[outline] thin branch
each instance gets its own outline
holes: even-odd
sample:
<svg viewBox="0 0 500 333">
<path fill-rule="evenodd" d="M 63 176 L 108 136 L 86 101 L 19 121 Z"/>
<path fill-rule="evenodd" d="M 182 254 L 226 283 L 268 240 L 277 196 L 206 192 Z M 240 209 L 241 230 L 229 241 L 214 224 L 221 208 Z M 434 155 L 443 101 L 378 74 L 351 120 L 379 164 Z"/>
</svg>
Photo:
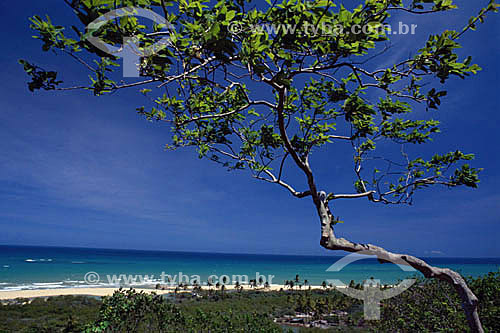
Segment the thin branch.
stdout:
<svg viewBox="0 0 500 333">
<path fill-rule="evenodd" d="M 167 80 L 157 87 L 160 88 L 164 86 L 171 82 L 185 77 L 199 69 L 205 66 L 217 58 L 215 56 L 207 59 L 203 61 L 203 62 L 187 71 L 177 75 L 168 77 Z"/>
<path fill-rule="evenodd" d="M 68 51 L 63 49 L 62 51 L 80 63 L 90 70 L 90 71 L 95 72 L 96 72 L 96 69 L 94 68 L 86 62 L 81 58 L 77 56 L 71 52 Z"/>
<path fill-rule="evenodd" d="M 182 126 L 187 124 L 193 122 L 206 119 L 214 119 L 226 117 L 236 114 L 244 110 L 253 105 L 265 105 L 271 107 L 275 107 L 275 106 L 267 101 L 252 101 L 247 104 L 237 109 L 223 113 L 204 115 L 197 117 L 189 119 L 180 123 L 178 123 L 178 126 Z"/>
<path fill-rule="evenodd" d="M 168 13 L 165 2 L 166 1 L 162 0 L 160 1 L 161 5 L 164 15 L 165 20 L 168 20 Z"/>
<path fill-rule="evenodd" d="M 294 196 L 298 198 L 303 198 L 311 195 L 311 191 L 304 191 L 300 192 L 295 190 L 292 186 L 281 180 L 276 177 L 270 170 L 265 169 L 261 171 L 271 178 L 267 178 L 257 175 L 253 175 L 254 178 L 271 183 L 277 184 L 285 188 Z M 248 164 L 255 163 L 255 160 L 242 157 L 238 156 L 234 153 L 229 153 L 211 145 L 209 145 L 209 148 L 223 155 L 231 158 L 237 160 L 244 162 Z"/>
<path fill-rule="evenodd" d="M 298 198 L 303 198 L 311 195 L 311 193 L 309 190 L 301 192 L 296 191 L 295 189 L 288 184 L 282 181 L 275 178 L 274 179 L 270 179 L 262 177 L 257 175 L 253 175 L 254 178 L 265 181 L 271 183 L 277 184 L 285 188 L 294 196 Z"/>
<path fill-rule="evenodd" d="M 332 200 L 341 199 L 354 199 L 366 197 L 372 197 L 374 193 L 377 193 L 374 191 L 368 191 L 363 193 L 349 194 L 332 194 L 328 196 L 328 199 Z"/>
<path fill-rule="evenodd" d="M 278 93 L 279 94 L 279 98 L 277 110 L 279 131 L 280 131 L 280 136 L 283 142 L 287 151 L 292 157 L 295 162 L 299 168 L 303 170 L 308 180 L 308 184 L 312 195 L 314 200 L 315 201 L 319 200 L 318 194 L 315 186 L 312 172 L 310 168 L 306 162 L 301 160 L 294 148 L 292 146 L 287 134 L 286 129 L 284 117 L 284 108 L 286 96 L 286 88 L 281 87 Z"/>
<path fill-rule="evenodd" d="M 441 10 L 433 10 L 417 11 L 410 9 L 402 7 L 387 7 L 386 11 L 387 10 L 399 10 L 414 14 L 423 14 L 436 13 L 440 11 Z"/>
</svg>

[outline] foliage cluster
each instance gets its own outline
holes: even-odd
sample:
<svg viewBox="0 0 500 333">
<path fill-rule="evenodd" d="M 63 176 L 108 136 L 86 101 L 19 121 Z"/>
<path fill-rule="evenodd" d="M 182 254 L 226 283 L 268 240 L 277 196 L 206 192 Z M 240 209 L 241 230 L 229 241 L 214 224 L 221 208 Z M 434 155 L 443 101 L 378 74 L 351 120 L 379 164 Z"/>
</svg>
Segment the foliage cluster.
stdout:
<svg viewBox="0 0 500 333">
<path fill-rule="evenodd" d="M 86 330 L 87 333 L 98 332 L 197 332 L 205 331 L 218 332 L 282 332 L 273 322 L 270 313 L 259 311 L 236 311 L 231 307 L 224 306 L 223 309 L 212 308 L 208 311 L 201 307 L 194 307 L 190 310 L 166 301 L 162 296 L 140 292 L 138 293 L 131 289 L 116 291 L 113 296 L 104 298 L 97 322 Z"/>
<path fill-rule="evenodd" d="M 97 96 L 128 88 L 139 88 L 149 101 L 136 109 L 148 119 L 166 122 L 172 127 L 172 140 L 168 148 L 192 146 L 197 148 L 200 158 L 205 157 L 222 164 L 231 170 L 248 168 L 256 178 L 293 189 L 284 179 L 290 158 L 302 169 L 309 169 L 309 156 L 323 146 L 335 143 L 352 145 L 352 155 L 344 159 L 354 161 L 353 189 L 376 203 L 410 203 L 415 190 L 432 185 L 477 187 L 479 170 L 468 165 L 473 156 L 457 150 L 412 158 L 405 153 L 380 157 L 375 152 L 384 142 L 393 143 L 397 154 L 402 144 L 415 145 L 428 143 L 439 130 L 439 122 L 431 115 L 411 115 L 422 105 L 428 109 L 438 109 L 446 92 L 441 85 L 453 77 L 464 78 L 481 70 L 469 56 L 459 57 L 460 37 L 483 21 L 488 13 L 497 12 L 498 4 L 492 0 L 457 31 L 445 30 L 429 36 L 426 42 L 410 56 L 386 67 L 379 67 L 371 61 L 386 54 L 391 35 L 384 28 L 396 13 L 439 14 L 458 8 L 451 0 L 366 0 L 350 9 L 329 0 L 319 1 L 286 0 L 257 4 L 242 0 L 220 0 L 216 2 L 205 0 L 126 0 L 76 1 L 64 0 L 76 15 L 72 29 L 54 24 L 49 17 L 32 16 L 31 26 L 42 43 L 42 50 L 71 56 L 90 73 L 91 82 L 62 88 L 91 90 Z M 115 47 L 120 46 L 125 38 L 136 38 L 140 50 L 147 51 L 166 35 L 169 39 L 168 46 L 149 56 L 143 56 L 137 67 L 143 80 L 125 84 L 116 72 L 118 65 L 116 57 L 97 48 L 89 41 L 91 36 Z M 170 25 L 146 23 L 132 15 L 95 24 L 97 18 L 115 9 L 132 6 L 152 10 L 166 18 Z M 25 60 L 20 61 L 30 78 L 29 89 L 57 90 L 62 82 L 55 71 L 46 71 Z M 340 34 L 307 34 L 300 29 L 307 25 L 314 27 L 342 27 Z M 286 29 L 251 29 L 265 25 L 297 27 L 293 31 Z M 354 33 L 351 28 L 356 25 L 373 27 L 368 32 Z M 333 200 L 338 189 L 328 189 Z M 230 29 L 235 24 L 243 28 L 239 31 Z M 311 188 L 312 174 L 309 170 L 308 181 Z"/>
</svg>

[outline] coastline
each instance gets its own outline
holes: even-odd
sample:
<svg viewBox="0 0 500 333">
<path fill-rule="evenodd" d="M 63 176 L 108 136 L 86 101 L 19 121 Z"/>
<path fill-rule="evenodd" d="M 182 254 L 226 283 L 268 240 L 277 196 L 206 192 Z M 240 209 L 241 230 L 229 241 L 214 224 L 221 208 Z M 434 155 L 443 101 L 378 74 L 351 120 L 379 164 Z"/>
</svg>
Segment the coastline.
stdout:
<svg viewBox="0 0 500 333">
<path fill-rule="evenodd" d="M 90 287 L 86 288 L 68 288 L 46 289 L 25 290 L 5 291 L 0 291 L 0 301 L 13 300 L 19 298 L 26 298 L 28 299 L 42 297 L 63 296 L 72 295 L 97 296 L 95 297 L 111 296 L 116 291 L 121 288 L 116 287 Z M 168 287 L 163 290 L 161 289 L 138 287 L 140 288 L 131 287 L 138 292 L 142 292 L 149 293 L 153 292 L 159 295 L 171 294 L 175 292 L 175 287 Z M 262 287 L 251 288 L 250 286 L 245 285 L 243 291 L 268 291 L 291 290 L 281 285 L 273 284 L 266 288 Z M 323 289 L 323 286 L 308 286 L 302 289 L 294 288 L 294 290 L 308 290 L 309 288 L 314 289 Z M 177 292 L 181 293 L 193 293 L 193 288 L 189 286 L 186 290 L 182 289 Z M 220 291 L 221 288 L 202 286 L 200 287 L 204 290 L 209 290 Z M 225 285 L 225 291 L 233 291 L 236 289 L 234 285 Z M 130 289 L 130 287 L 122 287 L 122 289 Z"/>
</svg>

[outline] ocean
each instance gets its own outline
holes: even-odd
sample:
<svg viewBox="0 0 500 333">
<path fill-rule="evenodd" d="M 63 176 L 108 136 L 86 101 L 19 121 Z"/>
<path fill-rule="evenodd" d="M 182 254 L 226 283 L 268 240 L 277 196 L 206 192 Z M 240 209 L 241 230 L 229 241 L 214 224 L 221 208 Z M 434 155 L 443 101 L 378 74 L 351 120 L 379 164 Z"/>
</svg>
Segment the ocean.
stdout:
<svg viewBox="0 0 500 333">
<path fill-rule="evenodd" d="M 394 264 L 380 264 L 375 259 L 350 256 L 343 259 L 338 254 L 327 256 L 305 256 L 202 253 L 75 248 L 12 246 L 0 246 L 0 291 L 78 287 L 153 286 L 157 283 L 184 282 L 206 284 L 209 279 L 213 282 L 224 279 L 227 275 L 227 281 L 241 281 L 255 279 L 272 284 L 283 285 L 286 280 L 295 280 L 297 274 L 302 285 L 306 279 L 309 285 L 321 285 L 323 281 L 339 281 L 347 285 L 351 280 L 361 283 L 367 279 L 372 278 L 388 284 L 396 283 L 398 280 L 421 275 L 414 271 L 406 271 Z M 422 258 L 432 265 L 450 268 L 459 272 L 463 275 L 476 277 L 492 271 L 498 271 L 500 267 L 500 258 Z"/>
</svg>

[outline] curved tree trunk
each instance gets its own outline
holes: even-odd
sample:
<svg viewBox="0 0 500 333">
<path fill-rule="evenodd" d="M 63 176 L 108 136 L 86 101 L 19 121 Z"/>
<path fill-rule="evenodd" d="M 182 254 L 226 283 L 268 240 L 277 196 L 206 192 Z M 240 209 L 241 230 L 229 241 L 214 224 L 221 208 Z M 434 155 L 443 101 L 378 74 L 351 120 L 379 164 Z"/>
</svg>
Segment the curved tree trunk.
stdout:
<svg viewBox="0 0 500 333">
<path fill-rule="evenodd" d="M 317 189 L 312 171 L 309 165 L 307 155 L 304 159 L 299 156 L 292 146 L 287 134 L 286 130 L 284 114 L 284 107 L 287 94 L 287 88 L 274 84 L 273 86 L 278 92 L 279 98 L 277 108 L 278 121 L 280 136 L 284 143 L 286 150 L 292 157 L 297 166 L 303 171 L 307 178 L 309 190 L 302 193 L 291 191 L 295 196 L 300 197 L 311 195 L 313 201 L 321 221 L 321 239 L 320 243 L 324 248 L 332 250 L 341 250 L 369 255 L 375 255 L 381 263 L 388 262 L 410 266 L 419 271 L 427 278 L 435 278 L 451 283 L 460 296 L 462 301 L 462 306 L 465 313 L 468 324 L 472 332 L 484 332 L 477 312 L 478 300 L 469 287 L 461 275 L 451 269 L 434 267 L 429 265 L 425 261 L 409 255 L 393 253 L 375 245 L 354 243 L 343 238 L 336 238 L 334 233 L 333 226 L 334 218 L 329 209 L 326 194 L 321 196 Z"/>
<path fill-rule="evenodd" d="M 468 324 L 472 332 L 484 332 L 480 320 L 477 309 L 478 304 L 478 300 L 460 274 L 448 268 L 440 268 L 431 266 L 424 261 L 413 256 L 393 253 L 382 248 L 371 244 L 362 244 L 354 243 L 343 238 L 335 238 L 332 222 L 333 222 L 333 217 L 328 208 L 327 203 L 321 202 L 318 213 L 320 214 L 322 231 L 320 244 L 326 249 L 335 250 L 341 250 L 369 255 L 375 255 L 381 263 L 388 262 L 410 266 L 419 271 L 427 278 L 436 278 L 447 282 L 453 285 L 460 297 L 462 302 L 462 306 L 465 313 Z"/>
</svg>

